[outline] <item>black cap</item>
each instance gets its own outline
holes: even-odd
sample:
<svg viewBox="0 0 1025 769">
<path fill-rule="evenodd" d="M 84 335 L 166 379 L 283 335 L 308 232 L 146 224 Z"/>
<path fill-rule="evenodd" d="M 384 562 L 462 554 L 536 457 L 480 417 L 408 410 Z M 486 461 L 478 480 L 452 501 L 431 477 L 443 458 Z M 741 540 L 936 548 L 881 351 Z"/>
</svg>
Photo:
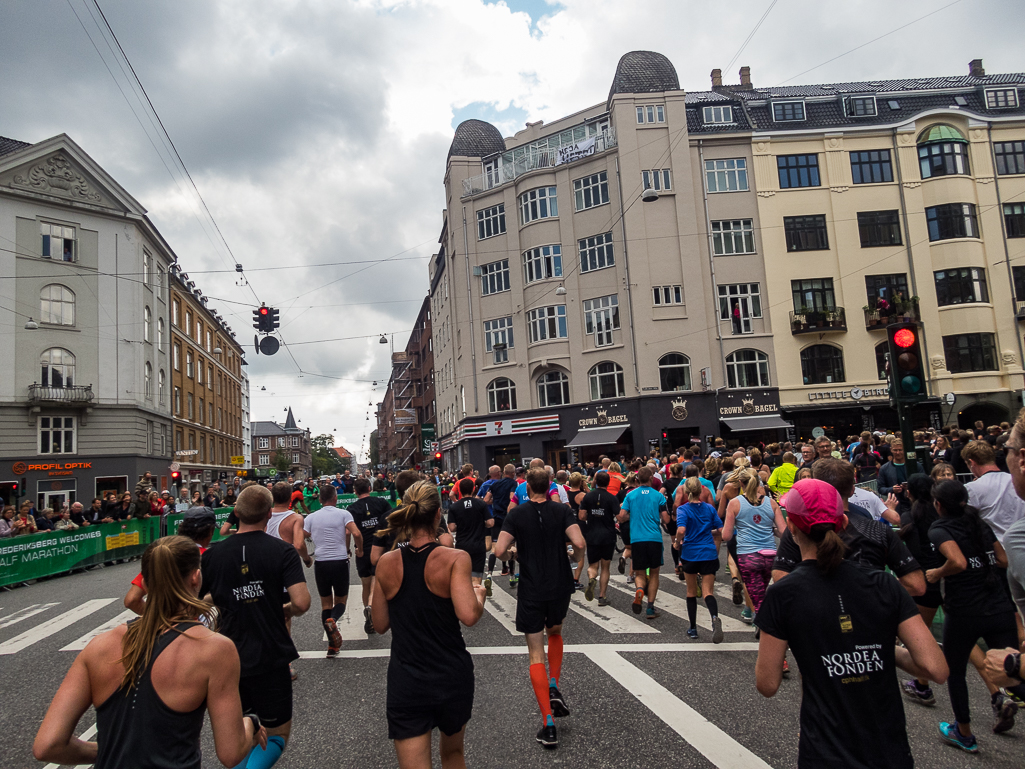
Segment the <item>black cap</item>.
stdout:
<svg viewBox="0 0 1025 769">
<path fill-rule="evenodd" d="M 213 508 L 202 506 L 189 508 L 184 514 L 182 522 L 189 521 L 198 524 L 203 524 L 216 525 L 216 515 Z"/>
</svg>

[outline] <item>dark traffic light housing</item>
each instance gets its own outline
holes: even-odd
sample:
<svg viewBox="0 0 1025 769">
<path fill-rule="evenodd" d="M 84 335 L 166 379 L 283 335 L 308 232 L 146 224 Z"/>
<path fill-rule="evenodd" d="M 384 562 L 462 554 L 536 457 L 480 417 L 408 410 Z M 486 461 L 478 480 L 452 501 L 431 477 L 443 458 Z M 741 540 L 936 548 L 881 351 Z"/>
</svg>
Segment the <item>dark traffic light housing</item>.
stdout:
<svg viewBox="0 0 1025 769">
<path fill-rule="evenodd" d="M 910 404 L 921 402 L 928 397 L 924 356 L 922 348 L 921 330 L 916 323 L 905 322 L 887 325 L 887 340 L 888 344 L 890 389 L 893 396 L 898 402 Z"/>
</svg>

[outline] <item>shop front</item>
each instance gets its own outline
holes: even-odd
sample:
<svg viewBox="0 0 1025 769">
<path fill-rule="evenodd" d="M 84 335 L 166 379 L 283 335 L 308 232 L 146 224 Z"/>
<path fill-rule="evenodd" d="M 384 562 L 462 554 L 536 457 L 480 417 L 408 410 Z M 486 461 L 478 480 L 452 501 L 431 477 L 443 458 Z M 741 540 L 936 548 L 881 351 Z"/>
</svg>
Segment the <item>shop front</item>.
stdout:
<svg viewBox="0 0 1025 769">
<path fill-rule="evenodd" d="M 788 439 L 794 426 L 782 416 L 778 389 L 766 388 L 754 390 L 729 390 L 718 393 L 716 407 L 719 420 L 718 436 L 722 438 L 728 448 L 781 442 Z M 708 437 L 708 444 L 713 444 L 713 435 Z"/>
<path fill-rule="evenodd" d="M 888 388 L 884 385 L 875 387 L 851 387 L 847 389 L 807 391 L 808 403 L 783 406 L 786 417 L 794 423 L 793 441 L 809 441 L 814 439 L 816 428 L 821 428 L 826 436 L 834 440 L 843 440 L 867 431 L 899 432 L 900 426 L 896 410 L 890 406 Z M 939 398 L 931 398 L 907 410 L 914 429 L 940 428 L 943 423 Z"/>
<path fill-rule="evenodd" d="M 0 461 L 0 496 L 5 504 L 18 505 L 22 499 L 32 499 L 38 510 L 49 508 L 58 510 L 77 501 L 88 507 L 94 497 L 102 497 L 108 490 L 117 493 L 133 491 L 140 477 L 147 471 L 152 472 L 154 487 L 158 490 L 167 488 L 168 472 L 164 461 L 155 462 L 152 458 L 134 456 L 93 458 L 71 457 Z"/>
</svg>

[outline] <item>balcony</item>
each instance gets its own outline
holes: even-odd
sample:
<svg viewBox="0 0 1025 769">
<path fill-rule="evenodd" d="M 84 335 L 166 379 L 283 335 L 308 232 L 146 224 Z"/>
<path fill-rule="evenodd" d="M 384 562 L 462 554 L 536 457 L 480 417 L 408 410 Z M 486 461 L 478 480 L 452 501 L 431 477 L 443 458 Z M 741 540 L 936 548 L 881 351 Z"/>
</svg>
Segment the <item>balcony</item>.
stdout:
<svg viewBox="0 0 1025 769">
<path fill-rule="evenodd" d="M 1016 320 L 1025 320 L 1025 301 L 1015 300 L 1016 316 Z"/>
<path fill-rule="evenodd" d="M 32 383 L 28 389 L 28 398 L 30 403 L 35 404 L 88 405 L 92 403 L 94 396 L 91 385 L 67 386 L 48 386 Z"/>
<path fill-rule="evenodd" d="M 921 321 L 919 302 L 917 296 L 906 300 L 883 304 L 883 306 L 872 309 L 867 305 L 863 307 L 865 318 L 866 328 L 870 330 L 884 330 L 890 323 L 905 322 L 917 322 Z M 1025 317 L 1021 313 L 1021 307 L 1022 303 L 1018 303 L 1019 311 L 1019 318 Z"/>
<path fill-rule="evenodd" d="M 809 333 L 846 332 L 847 327 L 844 307 L 835 307 L 827 310 L 807 310 L 803 312 L 790 312 L 790 319 L 791 330 L 793 335 Z"/>
</svg>

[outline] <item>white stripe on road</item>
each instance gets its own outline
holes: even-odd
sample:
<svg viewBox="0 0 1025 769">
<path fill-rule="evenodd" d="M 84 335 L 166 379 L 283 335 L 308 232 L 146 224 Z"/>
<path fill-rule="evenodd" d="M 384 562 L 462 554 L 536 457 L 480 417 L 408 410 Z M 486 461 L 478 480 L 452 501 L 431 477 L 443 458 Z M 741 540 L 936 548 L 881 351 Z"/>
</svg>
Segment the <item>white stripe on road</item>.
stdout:
<svg viewBox="0 0 1025 769">
<path fill-rule="evenodd" d="M 24 620 L 43 612 L 52 607 L 59 605 L 59 601 L 54 603 L 38 604 L 31 605 L 20 610 L 0 621 L 0 629 L 16 624 Z"/>
<path fill-rule="evenodd" d="M 771 769 L 770 765 L 736 741 L 640 669 L 610 649 L 591 649 L 586 655 L 605 672 L 609 674 L 687 742 L 719 769 Z"/>
<path fill-rule="evenodd" d="M 660 590 L 656 598 L 656 606 L 679 618 L 689 622 L 686 603 L 686 599 L 680 598 L 674 594 L 664 590 Z M 750 626 L 719 613 L 724 632 L 752 632 Z M 702 599 L 699 599 L 699 603 L 696 621 L 699 626 L 708 630 L 712 630 L 712 623 L 706 607 Z M 636 591 L 609 583 L 610 587 L 614 587 L 618 590 L 633 596 Z"/>
<path fill-rule="evenodd" d="M 138 616 L 133 610 L 125 610 L 114 618 L 90 631 L 76 640 L 65 646 L 59 651 L 79 651 L 85 648 L 88 643 L 95 637 L 116 627 Z"/>
<path fill-rule="evenodd" d="M 94 724 L 84 731 L 78 738 L 84 741 L 88 741 L 95 737 L 97 730 L 97 725 Z M 58 769 L 62 765 L 51 763 L 44 766 L 43 769 Z M 73 769 L 89 769 L 94 765 L 90 764 L 88 765 L 76 765 Z"/>
<path fill-rule="evenodd" d="M 14 654 L 46 638 L 59 632 L 74 623 L 114 602 L 117 598 L 90 600 L 60 615 L 0 644 L 0 655 Z"/>
<path fill-rule="evenodd" d="M 492 596 L 486 597 L 484 605 L 485 610 L 501 624 L 511 635 L 518 636 L 523 635 L 517 631 L 515 626 L 516 598 L 499 587 L 497 581 L 493 580 L 492 587 Z"/>
<path fill-rule="evenodd" d="M 564 653 L 620 652 L 635 653 L 664 652 L 678 653 L 683 652 L 758 652 L 758 643 L 726 643 L 718 644 L 695 642 L 693 643 L 620 643 L 564 645 Z M 518 646 L 479 647 L 467 647 L 467 651 L 474 656 L 526 655 L 528 650 L 525 644 Z M 353 659 L 390 657 L 390 649 L 343 649 L 337 657 Z M 325 651 L 300 651 L 300 659 L 325 659 Z"/>
<path fill-rule="evenodd" d="M 596 600 L 588 603 L 580 592 L 575 592 L 572 597 L 570 607 L 574 611 L 595 624 L 612 633 L 656 634 L 660 632 L 651 622 L 639 619 L 611 606 L 599 607 Z"/>
<path fill-rule="evenodd" d="M 359 614 L 354 614 L 348 606 L 342 616 L 337 622 L 338 628 L 342 635 L 344 641 L 348 641 L 367 640 L 369 636 L 365 633 L 363 628 L 364 620 L 362 603 L 358 609 Z M 326 630 L 322 634 L 322 641 L 326 643 L 328 640 Z"/>
</svg>

